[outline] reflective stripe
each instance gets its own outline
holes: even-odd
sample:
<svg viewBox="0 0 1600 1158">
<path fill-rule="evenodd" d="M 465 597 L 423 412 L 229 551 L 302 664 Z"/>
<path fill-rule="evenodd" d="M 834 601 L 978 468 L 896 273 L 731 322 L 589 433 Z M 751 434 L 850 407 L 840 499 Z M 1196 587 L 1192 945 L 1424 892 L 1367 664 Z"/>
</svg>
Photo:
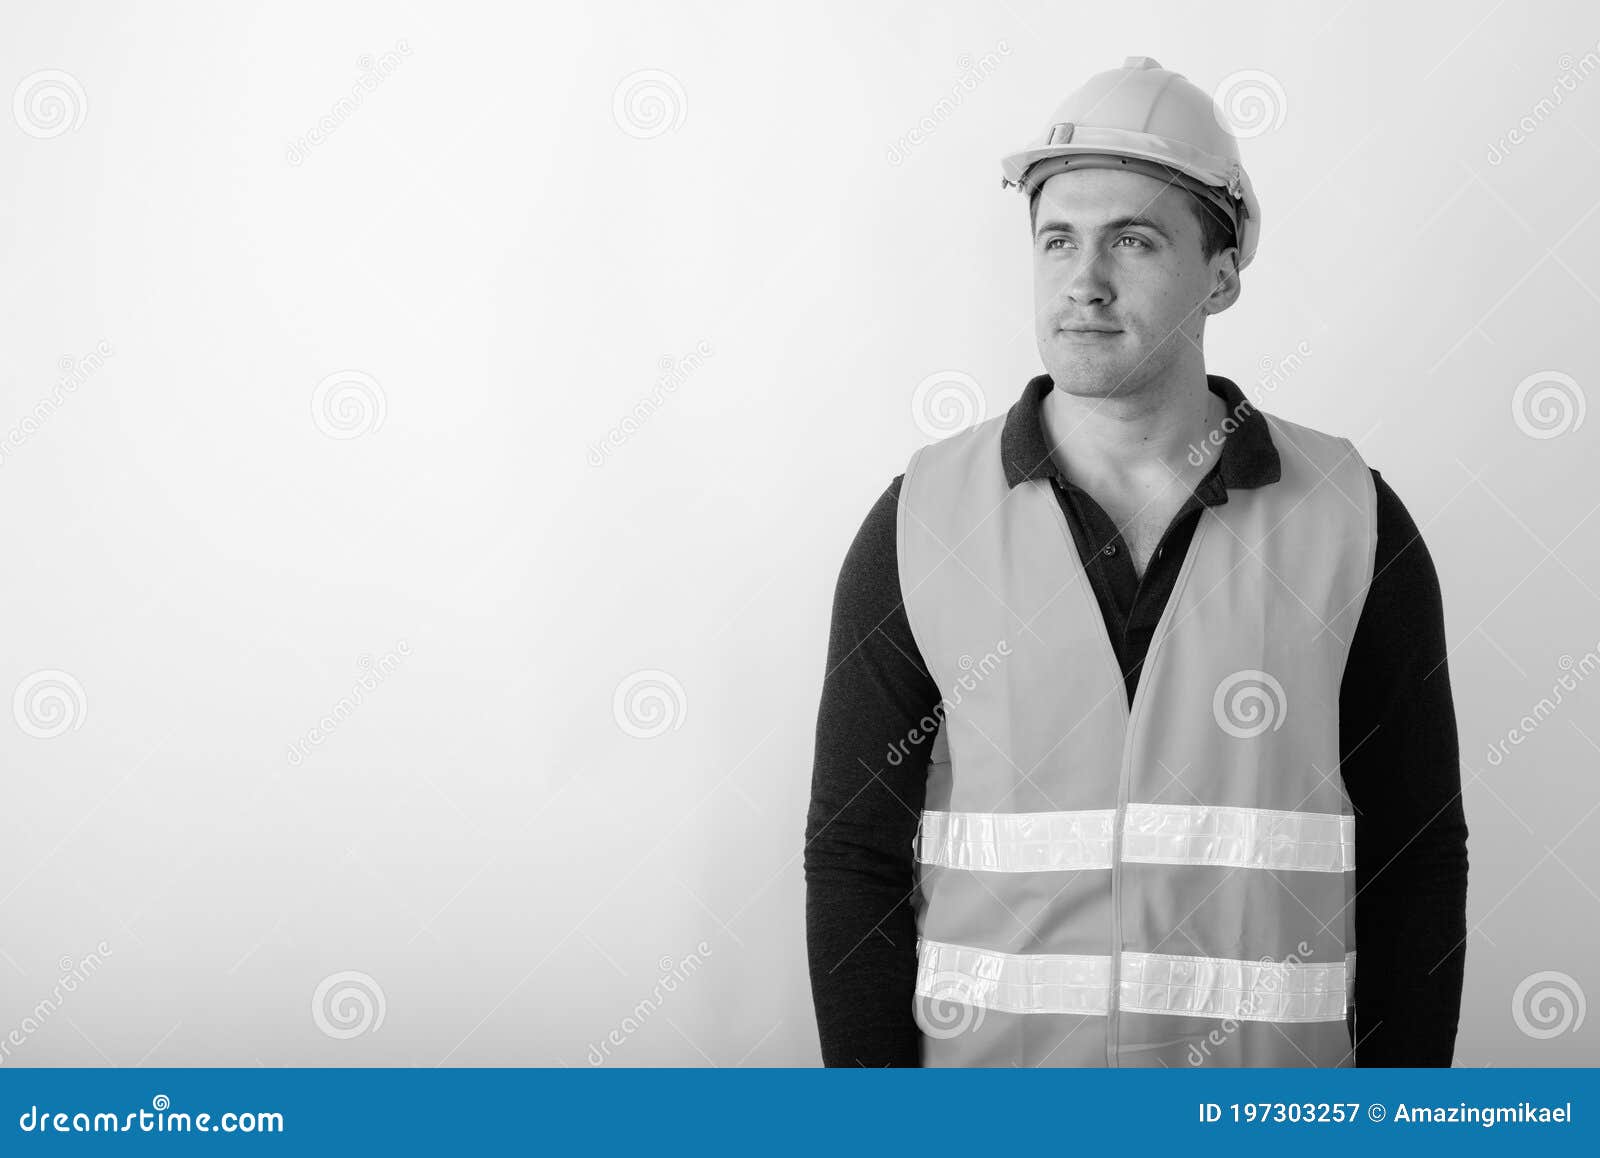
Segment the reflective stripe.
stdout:
<svg viewBox="0 0 1600 1158">
<path fill-rule="evenodd" d="M 1299 1022 L 1342 1020 L 1346 1014 L 1347 982 L 1346 962 L 1315 963 L 1239 960 L 1147 953 L 1123 952 L 1118 1007 L 1133 1012 L 1197 1016 L 1256 1021 Z"/>
<path fill-rule="evenodd" d="M 1123 860 L 1136 862 L 1332 872 L 1352 871 L 1355 866 L 1355 819 L 1352 815 L 1226 807 L 1133 803 L 1128 806 L 1124 827 Z"/>
<path fill-rule="evenodd" d="M 1132 862 L 1334 872 L 1352 871 L 1355 866 L 1355 821 L 1351 815 L 1226 807 L 1129 803 L 1124 822 L 1123 861 Z M 980 871 L 1019 872 L 1110 868 L 1115 810 L 1016 813 L 922 812 L 916 855 L 922 863 Z"/>
<path fill-rule="evenodd" d="M 1124 951 L 1118 989 L 1120 1009 L 1133 1012 L 1275 1022 L 1312 1022 L 1344 1019 L 1348 1002 L 1353 1000 L 1355 952 L 1351 950 L 1341 962 L 1292 962 L 1241 960 Z M 1107 1014 L 1110 983 L 1110 956 L 1041 954 L 1017 955 L 924 939 L 918 941 L 917 995 L 1010 1013 Z"/>
<path fill-rule="evenodd" d="M 1114 810 L 1011 813 L 975 813 L 928 811 L 922 813 L 917 856 L 922 863 L 973 870 L 1004 872 L 1052 871 L 1111 868 Z"/>
<path fill-rule="evenodd" d="M 919 962 L 916 989 L 918 995 L 1011 1013 L 1065 1013 L 1087 1015 L 1106 1015 L 1110 988 L 1110 959 L 1104 956 L 1074 955 L 1016 955 L 921 939 L 918 949 Z"/>
</svg>

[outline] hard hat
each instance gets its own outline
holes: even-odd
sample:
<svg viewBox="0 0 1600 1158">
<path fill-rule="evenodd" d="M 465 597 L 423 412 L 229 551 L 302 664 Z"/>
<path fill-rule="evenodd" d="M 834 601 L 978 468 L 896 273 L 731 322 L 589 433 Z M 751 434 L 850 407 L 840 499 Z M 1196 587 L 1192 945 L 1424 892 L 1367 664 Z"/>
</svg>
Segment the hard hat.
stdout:
<svg viewBox="0 0 1600 1158">
<path fill-rule="evenodd" d="M 1097 73 L 1060 103 L 1043 134 L 1027 147 L 1002 158 L 1002 186 L 1016 185 L 1029 198 L 1047 178 L 1070 168 L 1099 167 L 1128 168 L 1174 182 L 1218 207 L 1234 224 L 1241 269 L 1252 260 L 1260 233 L 1260 206 L 1240 160 L 1238 142 L 1222 118 L 1212 98 L 1180 74 L 1164 69 L 1150 57 L 1128 57 L 1121 68 Z"/>
</svg>

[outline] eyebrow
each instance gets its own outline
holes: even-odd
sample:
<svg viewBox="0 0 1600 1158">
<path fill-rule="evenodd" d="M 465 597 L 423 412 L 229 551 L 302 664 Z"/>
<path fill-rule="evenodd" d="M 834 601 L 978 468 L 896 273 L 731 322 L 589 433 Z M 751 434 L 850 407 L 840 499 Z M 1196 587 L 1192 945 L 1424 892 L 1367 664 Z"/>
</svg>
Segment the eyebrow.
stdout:
<svg viewBox="0 0 1600 1158">
<path fill-rule="evenodd" d="M 1131 227 L 1143 228 L 1153 232 L 1170 242 L 1174 241 L 1169 232 L 1151 218 L 1143 215 L 1135 215 L 1113 219 L 1105 224 L 1102 231 L 1119 231 Z M 1051 231 L 1071 233 L 1075 234 L 1078 230 L 1069 222 L 1058 220 L 1051 220 L 1041 224 L 1037 232 L 1036 237 Z"/>
</svg>

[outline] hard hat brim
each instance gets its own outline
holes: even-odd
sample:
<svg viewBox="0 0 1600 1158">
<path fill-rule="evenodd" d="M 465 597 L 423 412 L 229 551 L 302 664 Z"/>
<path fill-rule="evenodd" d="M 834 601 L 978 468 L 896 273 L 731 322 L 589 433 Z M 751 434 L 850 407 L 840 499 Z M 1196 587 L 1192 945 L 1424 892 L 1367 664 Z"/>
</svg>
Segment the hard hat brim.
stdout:
<svg viewBox="0 0 1600 1158">
<path fill-rule="evenodd" d="M 1041 144 L 1002 157 L 1003 184 L 1017 186 L 1029 198 L 1040 183 L 1033 177 L 1039 162 L 1059 157 L 1094 154 L 1126 157 L 1155 163 L 1203 185 L 1231 193 L 1236 188 L 1241 210 L 1238 228 L 1239 268 L 1243 268 L 1253 257 L 1260 230 L 1260 207 L 1249 178 L 1240 165 L 1230 158 L 1220 158 L 1167 139 L 1148 134 L 1075 126 L 1071 143 Z"/>
<path fill-rule="evenodd" d="M 1036 162 L 1049 157 L 1079 153 L 1102 153 L 1144 158 L 1174 168 L 1205 183 L 1227 187 L 1234 173 L 1243 171 L 1234 158 L 1211 154 L 1184 143 L 1153 134 L 1083 125 L 1072 125 L 1070 140 L 1051 144 L 1047 139 L 1002 158 L 1003 175 L 1012 183 L 1020 185 L 1027 170 Z"/>
</svg>

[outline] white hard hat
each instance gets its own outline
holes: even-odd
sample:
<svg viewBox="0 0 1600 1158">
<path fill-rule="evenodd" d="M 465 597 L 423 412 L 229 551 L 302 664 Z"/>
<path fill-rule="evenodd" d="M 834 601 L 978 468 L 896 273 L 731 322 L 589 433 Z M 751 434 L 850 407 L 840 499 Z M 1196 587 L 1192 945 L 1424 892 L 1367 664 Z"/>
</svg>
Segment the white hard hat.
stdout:
<svg viewBox="0 0 1600 1158">
<path fill-rule="evenodd" d="M 1087 167 L 1125 167 L 1170 179 L 1218 207 L 1234 222 L 1241 269 L 1252 260 L 1260 233 L 1260 206 L 1240 159 L 1238 143 L 1211 97 L 1179 74 L 1165 69 L 1150 57 L 1128 57 L 1121 68 L 1098 73 L 1059 104 L 1043 134 L 1027 147 L 1002 158 L 1002 186 L 1017 185 L 1028 198 L 1051 175 L 1065 170 Z"/>
</svg>

